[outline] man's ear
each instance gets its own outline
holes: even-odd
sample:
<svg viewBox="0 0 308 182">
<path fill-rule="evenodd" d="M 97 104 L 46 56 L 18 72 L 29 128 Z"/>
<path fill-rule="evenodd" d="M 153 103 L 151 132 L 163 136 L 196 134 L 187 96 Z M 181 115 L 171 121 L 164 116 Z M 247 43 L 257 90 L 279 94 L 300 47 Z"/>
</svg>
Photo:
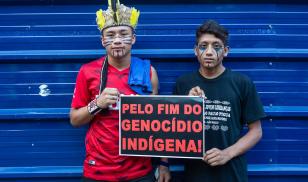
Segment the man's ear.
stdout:
<svg viewBox="0 0 308 182">
<path fill-rule="evenodd" d="M 228 55 L 230 47 L 229 49 L 229 46 L 225 46 L 224 49 L 224 57 L 226 57 Z"/>
<path fill-rule="evenodd" d="M 132 37 L 132 45 L 134 45 L 136 41 L 136 34 L 133 34 Z"/>
<path fill-rule="evenodd" d="M 101 35 L 101 43 L 104 48 L 106 47 L 103 40 L 103 35 Z"/>
<path fill-rule="evenodd" d="M 195 44 L 194 48 L 194 52 L 195 56 L 198 56 L 197 47 Z"/>
</svg>

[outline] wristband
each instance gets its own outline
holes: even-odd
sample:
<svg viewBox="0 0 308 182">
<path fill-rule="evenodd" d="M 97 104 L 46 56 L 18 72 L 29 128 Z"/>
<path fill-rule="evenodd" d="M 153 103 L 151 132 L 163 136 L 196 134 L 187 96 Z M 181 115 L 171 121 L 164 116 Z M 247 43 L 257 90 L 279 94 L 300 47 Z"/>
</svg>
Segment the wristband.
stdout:
<svg viewBox="0 0 308 182">
<path fill-rule="evenodd" d="M 102 110 L 98 105 L 97 107 L 97 99 L 95 99 L 93 100 L 89 103 L 87 107 L 88 111 L 91 115 L 95 115 Z"/>
<path fill-rule="evenodd" d="M 160 161 L 159 164 L 159 165 L 169 168 L 169 163 L 164 161 Z"/>
</svg>

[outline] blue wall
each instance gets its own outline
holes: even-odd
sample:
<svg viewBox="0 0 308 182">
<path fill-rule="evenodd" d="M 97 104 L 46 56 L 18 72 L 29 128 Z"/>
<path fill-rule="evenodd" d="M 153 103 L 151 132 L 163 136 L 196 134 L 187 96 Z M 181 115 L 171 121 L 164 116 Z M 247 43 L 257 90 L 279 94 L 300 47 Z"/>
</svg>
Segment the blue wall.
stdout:
<svg viewBox="0 0 308 182">
<path fill-rule="evenodd" d="M 187 1 L 171 5 L 159 1 L 146 3 L 139 1 L 136 7 L 142 11 L 137 32 L 137 41 L 132 54 L 145 58 L 150 58 L 159 75 L 161 87 L 160 94 L 170 94 L 176 78 L 180 75 L 199 68 L 193 52 L 195 30 L 200 23 L 209 18 L 217 20 L 230 30 L 230 39 L 231 52 L 225 62 L 227 66 L 251 77 L 256 85 L 268 117 L 262 121 L 263 129 L 263 137 L 260 143 L 247 154 L 249 165 L 249 181 L 308 181 L 308 142 L 307 138 L 308 126 L 308 4 L 285 4 L 274 4 L 275 2 L 263 2 L 263 4 L 244 4 L 243 1 L 235 4 L 220 3 L 212 4 L 191 4 Z M 70 127 L 68 115 L 77 72 L 82 64 L 99 57 L 104 54 L 100 41 L 100 36 L 95 24 L 95 11 L 100 8 L 106 9 L 106 4 L 100 6 L 97 1 L 91 1 L 87 4 L 81 1 L 61 3 L 57 1 L 8 1 L 0 0 L 0 147 L 0 181 L 79 181 L 81 174 L 84 155 L 84 137 L 87 127 L 76 128 Z M 173 160 L 172 171 L 179 182 L 182 168 L 179 161 Z"/>
</svg>

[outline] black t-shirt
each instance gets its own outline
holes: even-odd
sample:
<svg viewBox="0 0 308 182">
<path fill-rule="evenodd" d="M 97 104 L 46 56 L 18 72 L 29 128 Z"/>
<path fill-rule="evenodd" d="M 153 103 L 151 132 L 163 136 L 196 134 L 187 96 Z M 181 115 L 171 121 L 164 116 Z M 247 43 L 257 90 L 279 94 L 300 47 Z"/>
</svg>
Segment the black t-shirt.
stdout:
<svg viewBox="0 0 308 182">
<path fill-rule="evenodd" d="M 205 137 L 204 145 L 206 151 L 212 148 L 224 149 L 236 143 L 241 137 L 241 133 L 243 125 L 251 123 L 261 119 L 266 116 L 265 115 L 262 104 L 256 91 L 255 86 L 251 80 L 247 76 L 234 72 L 227 68 L 223 73 L 216 78 L 212 79 L 205 79 L 198 71 L 196 72 L 184 75 L 178 78 L 176 84 L 174 91 L 174 94 L 179 95 L 188 95 L 191 88 L 198 86 L 203 89 L 207 98 L 205 101 L 205 123 L 204 127 Z M 186 181 L 195 182 L 203 181 L 206 182 L 244 182 L 248 181 L 247 176 L 247 165 L 245 157 L 243 155 L 234 158 L 224 165 L 216 167 L 212 167 L 201 160 L 187 160 L 185 166 L 185 173 Z"/>
</svg>

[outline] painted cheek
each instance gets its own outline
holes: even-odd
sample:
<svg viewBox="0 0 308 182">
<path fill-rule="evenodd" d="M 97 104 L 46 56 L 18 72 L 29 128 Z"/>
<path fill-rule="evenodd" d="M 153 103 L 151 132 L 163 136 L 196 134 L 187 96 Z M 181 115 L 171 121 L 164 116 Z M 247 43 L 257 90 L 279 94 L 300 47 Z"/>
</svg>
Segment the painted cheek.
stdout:
<svg viewBox="0 0 308 182">
<path fill-rule="evenodd" d="M 107 38 L 103 40 L 103 43 L 106 47 L 112 44 L 113 40 L 109 39 L 108 40 Z"/>
<path fill-rule="evenodd" d="M 131 37 L 126 37 L 128 38 L 122 38 L 119 40 L 125 44 L 127 44 L 131 45 L 132 44 L 132 40 Z M 105 38 L 103 41 L 103 42 L 106 47 L 110 45 L 114 42 L 114 39 Z"/>
<path fill-rule="evenodd" d="M 202 48 L 198 48 L 198 53 L 201 58 L 202 56 L 206 50 L 207 49 Z"/>
<path fill-rule="evenodd" d="M 131 45 L 132 43 L 132 38 L 130 37 L 126 38 L 123 38 L 122 40 L 124 44 L 128 44 Z"/>
<path fill-rule="evenodd" d="M 216 54 L 221 54 L 222 50 L 222 48 L 217 48 L 213 49 L 218 53 Z"/>
<path fill-rule="evenodd" d="M 217 59 L 218 61 L 219 59 L 222 54 L 221 55 L 222 51 L 222 48 L 213 48 L 214 52 L 216 53 Z"/>
</svg>

